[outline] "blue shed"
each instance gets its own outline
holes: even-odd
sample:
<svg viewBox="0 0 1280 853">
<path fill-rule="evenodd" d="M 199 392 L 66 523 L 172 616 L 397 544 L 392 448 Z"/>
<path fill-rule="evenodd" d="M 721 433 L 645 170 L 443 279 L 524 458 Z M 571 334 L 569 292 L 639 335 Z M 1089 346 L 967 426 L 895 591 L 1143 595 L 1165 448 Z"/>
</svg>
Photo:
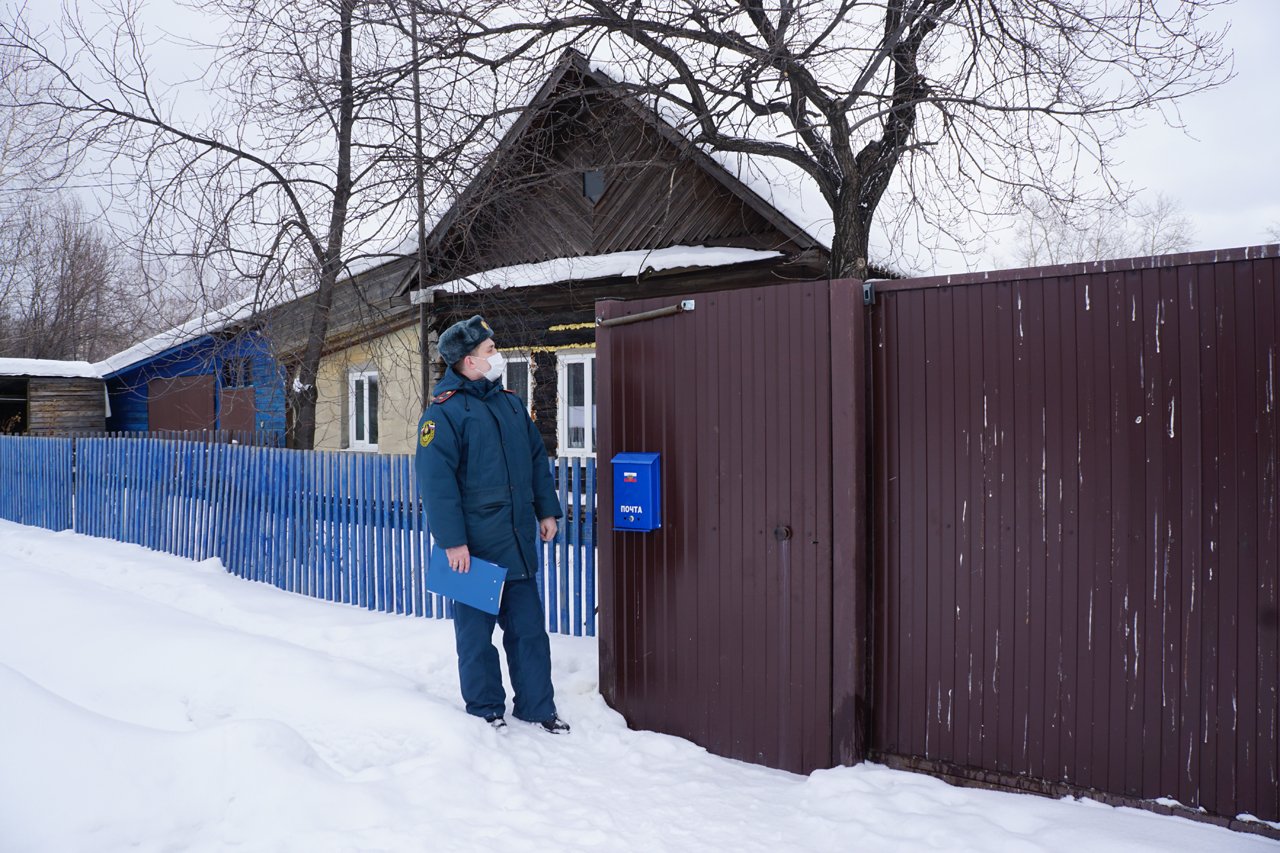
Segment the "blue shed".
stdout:
<svg viewBox="0 0 1280 853">
<path fill-rule="evenodd" d="M 267 431 L 283 436 L 286 427 L 284 374 L 273 357 L 268 339 L 258 329 L 242 327 L 240 321 L 253 314 L 243 306 L 234 306 L 151 338 L 95 365 L 106 382 L 109 406 L 106 428 L 113 432 L 208 430 Z"/>
</svg>

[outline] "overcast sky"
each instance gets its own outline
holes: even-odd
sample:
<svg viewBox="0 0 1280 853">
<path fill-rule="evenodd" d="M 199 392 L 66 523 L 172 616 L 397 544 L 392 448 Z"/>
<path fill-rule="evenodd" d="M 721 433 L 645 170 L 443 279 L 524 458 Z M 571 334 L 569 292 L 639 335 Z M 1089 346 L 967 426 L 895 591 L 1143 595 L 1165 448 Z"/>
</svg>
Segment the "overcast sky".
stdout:
<svg viewBox="0 0 1280 853">
<path fill-rule="evenodd" d="M 1180 201 L 1196 228 L 1196 248 L 1224 248 L 1268 242 L 1267 226 L 1280 229 L 1280 74 L 1280 0 L 1240 0 L 1226 11 L 1232 22 L 1227 44 L 1234 51 L 1236 78 L 1217 90 L 1193 96 L 1180 102 L 1181 117 L 1187 128 L 1185 133 L 1155 123 L 1128 135 L 1120 152 L 1120 174 L 1138 186 L 1161 192 Z"/>
<path fill-rule="evenodd" d="M 1150 198 L 1160 192 L 1179 203 L 1194 226 L 1194 249 L 1224 248 L 1272 242 L 1268 229 L 1280 230 L 1280 48 L 1275 41 L 1280 33 L 1280 0 L 1239 0 L 1221 12 L 1231 23 L 1226 45 L 1234 52 L 1236 77 L 1221 88 L 1180 100 L 1177 113 L 1186 130 L 1168 128 L 1154 113 L 1146 126 L 1132 131 L 1117 149 L 1117 176 Z M 985 253 L 924 253 L 912 264 L 920 274 L 1012 265 L 1007 232 L 991 234 Z M 174 8 L 172 0 L 150 0 L 145 7 L 145 20 L 153 36 L 163 29 L 180 36 L 193 26 L 209 27 L 197 14 Z M 157 45 L 152 57 L 163 76 L 188 74 L 191 57 L 178 47 Z M 32 8 L 35 17 L 51 21 L 54 14 L 52 4 Z"/>
</svg>

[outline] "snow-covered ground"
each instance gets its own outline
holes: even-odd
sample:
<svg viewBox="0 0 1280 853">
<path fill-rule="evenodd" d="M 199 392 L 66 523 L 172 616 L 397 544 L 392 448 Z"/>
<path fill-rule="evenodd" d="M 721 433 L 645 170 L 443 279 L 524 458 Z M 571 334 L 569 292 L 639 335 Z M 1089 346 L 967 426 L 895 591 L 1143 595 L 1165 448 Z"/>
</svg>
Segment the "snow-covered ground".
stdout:
<svg viewBox="0 0 1280 853">
<path fill-rule="evenodd" d="M 869 765 L 798 776 L 717 758 L 679 738 L 629 730 L 597 693 L 595 644 L 592 640 L 552 637 L 558 704 L 575 731 L 559 739 L 517 722 L 501 735 L 461 711 L 449 623 L 379 614 L 295 596 L 226 575 L 216 561 L 196 563 L 128 545 L 0 522 L 0 851 L 229 850 L 271 851 L 566 850 L 1087 850 L 1276 850 L 1274 842 L 1176 818 L 1088 803 L 953 788 L 932 778 Z"/>
</svg>

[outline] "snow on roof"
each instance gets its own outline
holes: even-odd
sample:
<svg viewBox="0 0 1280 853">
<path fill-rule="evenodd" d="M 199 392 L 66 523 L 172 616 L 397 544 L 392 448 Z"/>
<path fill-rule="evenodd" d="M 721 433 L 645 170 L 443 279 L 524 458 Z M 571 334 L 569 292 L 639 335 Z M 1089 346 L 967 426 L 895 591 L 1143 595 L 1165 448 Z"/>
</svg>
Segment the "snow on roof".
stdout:
<svg viewBox="0 0 1280 853">
<path fill-rule="evenodd" d="M 824 247 L 830 250 L 835 232 L 834 219 L 831 208 L 812 176 L 797 166 L 779 158 L 760 156 L 702 148 L 706 153 L 730 174 Z"/>
<path fill-rule="evenodd" d="M 85 361 L 74 361 L 16 358 L 2 358 L 0 362 L 0 375 L 14 376 L 77 378 L 101 378 L 101 375 L 95 366 Z"/>
<path fill-rule="evenodd" d="M 105 378 L 174 347 L 197 339 L 205 335 L 217 332 L 236 322 L 250 318 L 265 306 L 264 301 L 260 296 L 251 296 L 210 312 L 169 330 L 156 335 L 91 366 Z"/>
<path fill-rule="evenodd" d="M 339 283 L 401 259 L 407 256 L 415 256 L 417 252 L 417 231 L 412 229 L 408 235 L 398 240 L 387 243 L 383 250 L 361 256 L 345 264 L 338 278 Z"/>
<path fill-rule="evenodd" d="M 718 150 L 710 146 L 698 144 L 697 148 L 707 155 L 727 172 L 824 247 L 830 248 L 835 230 L 832 210 L 813 177 L 797 165 L 781 158 Z M 593 56 L 589 61 L 590 70 L 609 79 L 640 86 L 645 82 L 625 61 L 611 57 L 607 39 L 595 46 L 604 56 Z M 668 100 L 655 104 L 647 98 L 646 108 L 655 110 L 660 119 L 688 141 L 697 128 L 692 114 L 682 111 Z M 746 134 L 765 141 L 795 143 L 786 137 L 786 128 L 773 127 L 776 117 L 748 118 L 744 115 L 736 121 L 739 126 L 751 126 Z"/>
<path fill-rule="evenodd" d="M 543 67 L 538 72 L 493 79 L 489 86 L 470 79 L 466 81 L 468 97 L 484 108 L 474 108 L 493 117 L 475 130 L 465 149 L 465 156 L 452 160 L 452 173 L 429 191 L 425 223 L 428 234 L 441 225 L 447 215 L 481 173 L 501 144 L 550 81 L 551 67 Z M 699 144 L 698 149 L 818 243 L 829 250 L 835 230 L 832 212 L 813 177 L 796 165 L 778 158 L 720 151 Z M 342 277 L 350 278 L 417 252 L 416 234 L 411 231 L 403 240 L 390 242 L 384 251 L 366 256 L 347 264 Z M 640 82 L 623 61 L 611 58 L 606 42 L 595 46 L 604 56 L 586 60 L 591 72 L 616 81 Z M 686 140 L 691 139 L 691 118 L 665 101 L 656 106 L 660 119 Z M 758 126 L 752 131 L 763 138 L 783 140 L 785 129 Z M 655 110 L 655 103 L 644 102 L 645 109 Z M 568 278 L 588 278 L 597 276 L 572 275 Z M 559 64 L 548 55 L 544 60 Z"/>
<path fill-rule="evenodd" d="M 568 281 L 580 281 L 625 276 L 638 276 L 643 272 L 692 267 L 719 267 L 772 259 L 783 255 L 780 251 L 706 246 L 676 246 L 662 249 L 629 251 L 600 255 L 559 258 L 548 261 L 497 268 L 430 286 L 429 290 L 462 293 L 485 290 L 530 287 Z M 418 290 L 412 294 L 414 302 L 424 301 Z"/>
</svg>

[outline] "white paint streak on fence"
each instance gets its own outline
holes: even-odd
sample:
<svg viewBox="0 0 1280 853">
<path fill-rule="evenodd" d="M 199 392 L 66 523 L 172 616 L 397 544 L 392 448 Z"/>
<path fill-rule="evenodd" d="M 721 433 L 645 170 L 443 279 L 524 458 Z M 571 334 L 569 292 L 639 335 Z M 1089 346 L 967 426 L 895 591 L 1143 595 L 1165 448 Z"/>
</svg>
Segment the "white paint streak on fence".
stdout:
<svg viewBox="0 0 1280 853">
<path fill-rule="evenodd" d="M 994 694 L 998 695 L 998 678 L 1000 659 L 1000 632 L 998 627 L 995 632 L 994 651 L 994 655 L 992 671 L 992 689 Z"/>
<path fill-rule="evenodd" d="M 1273 347 L 1268 350 L 1267 359 L 1267 375 L 1265 405 L 1265 412 L 1269 414 L 1273 411 L 1275 394 L 1274 381 L 1274 372 L 1275 348 Z"/>
<path fill-rule="evenodd" d="M 1133 674 L 1136 680 L 1139 674 L 1139 669 L 1141 650 L 1140 638 L 1138 622 L 1138 612 L 1134 611 L 1132 618 L 1132 633 L 1134 649 L 1134 659 Z"/>
<path fill-rule="evenodd" d="M 1092 650 L 1093 627 L 1094 593 L 1091 588 L 1089 592 L 1088 613 L 1087 642 L 1087 646 L 1090 651 Z"/>
<path fill-rule="evenodd" d="M 1159 516 L 1158 511 L 1153 515 L 1152 524 L 1152 540 L 1153 554 L 1152 577 L 1151 600 L 1154 603 L 1157 599 L 1159 576 Z"/>
</svg>

